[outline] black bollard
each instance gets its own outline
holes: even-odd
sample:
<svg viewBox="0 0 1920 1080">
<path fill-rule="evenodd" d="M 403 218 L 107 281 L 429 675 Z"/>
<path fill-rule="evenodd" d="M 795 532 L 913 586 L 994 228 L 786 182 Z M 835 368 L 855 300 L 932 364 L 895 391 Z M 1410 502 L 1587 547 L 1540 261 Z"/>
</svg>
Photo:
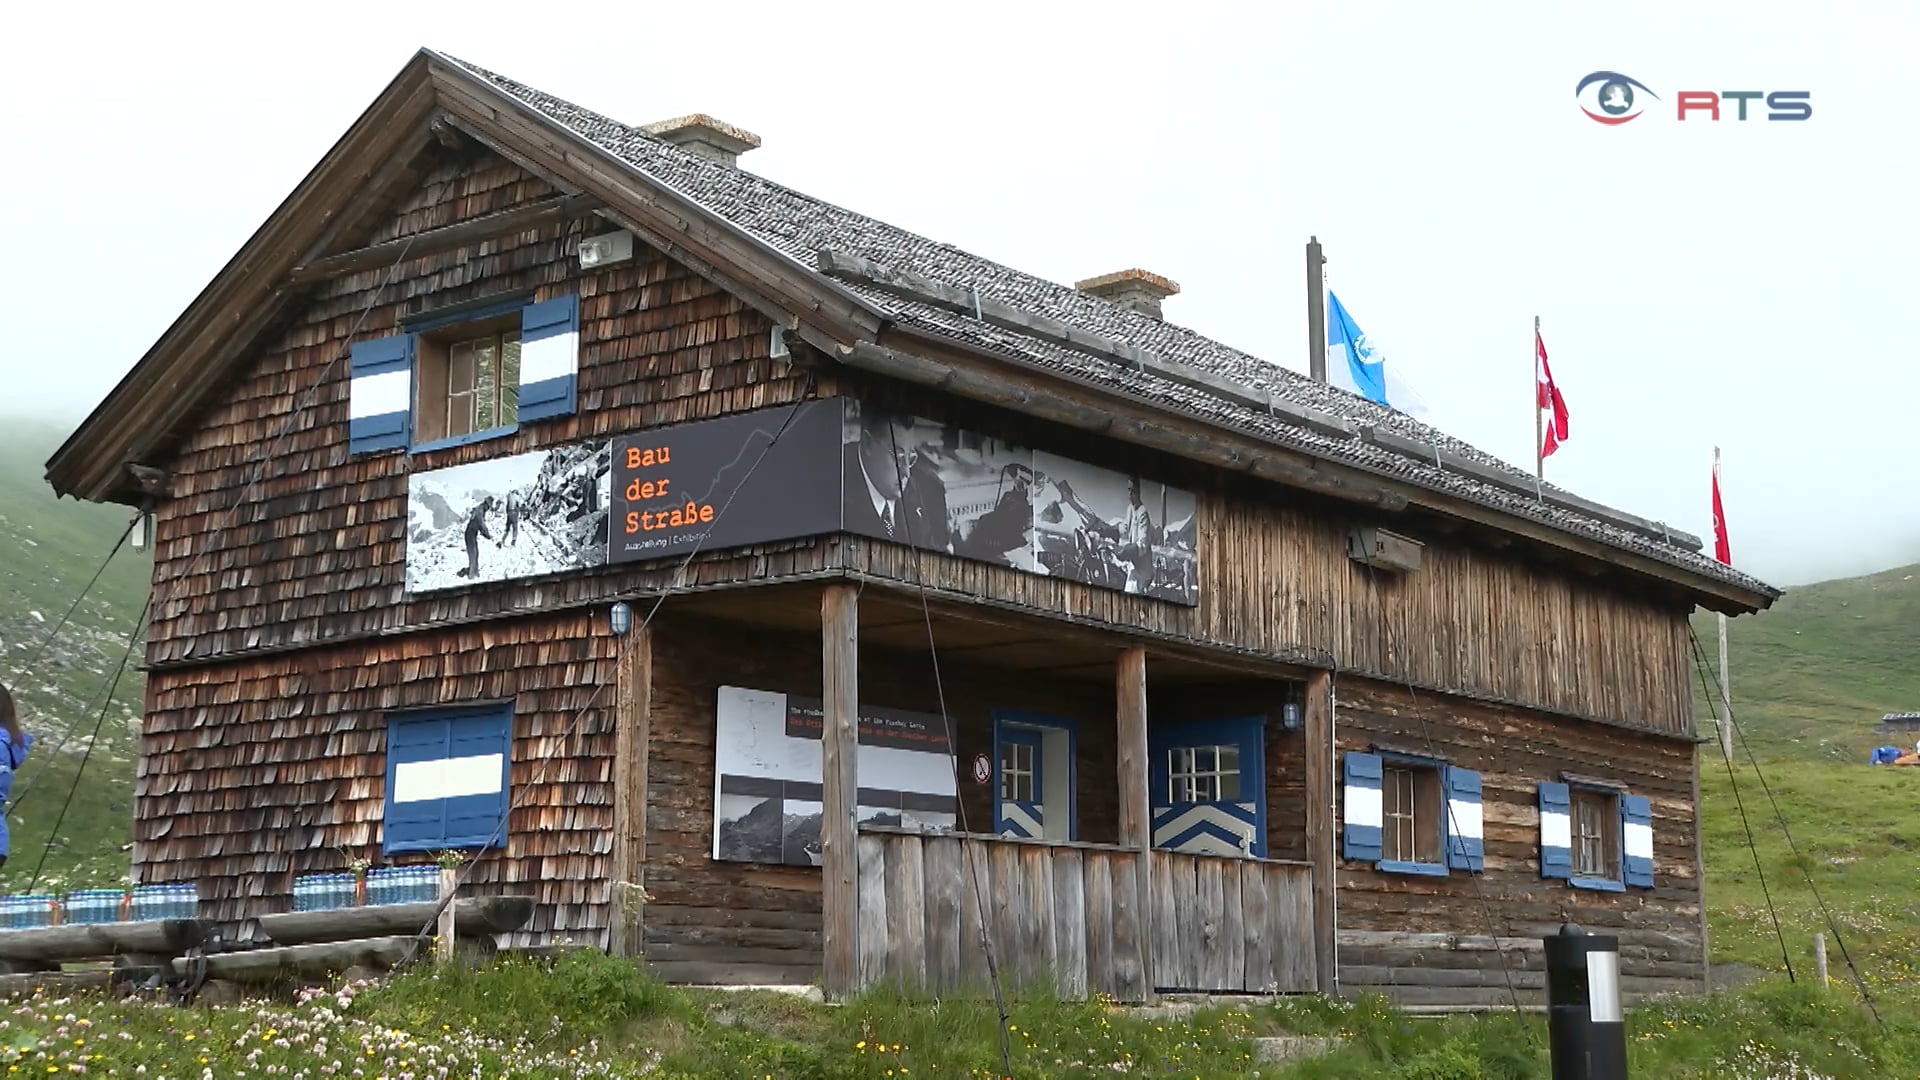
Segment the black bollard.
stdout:
<svg viewBox="0 0 1920 1080">
<path fill-rule="evenodd" d="M 1591 934 L 1568 922 L 1555 934 L 1544 938 L 1547 973 L 1550 1045 L 1553 1080 L 1627 1080 L 1626 1036 L 1621 1002 L 1617 938 Z"/>
</svg>

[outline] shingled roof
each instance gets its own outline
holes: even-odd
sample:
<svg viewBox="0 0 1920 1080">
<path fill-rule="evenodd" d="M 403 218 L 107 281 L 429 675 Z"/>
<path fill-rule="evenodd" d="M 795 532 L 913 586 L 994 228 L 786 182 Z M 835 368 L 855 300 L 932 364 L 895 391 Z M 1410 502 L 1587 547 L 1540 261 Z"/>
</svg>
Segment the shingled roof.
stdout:
<svg viewBox="0 0 1920 1080">
<path fill-rule="evenodd" d="M 1172 407 L 1306 453 L 1527 518 L 1773 599 L 1780 591 L 1701 553 L 1699 539 L 1579 499 L 1413 417 L 1130 308 L 1012 268 L 823 201 L 749 172 L 684 151 L 648 133 L 461 60 L 447 57 L 494 87 L 761 240 L 811 272 L 849 258 L 968 293 L 1237 384 L 1259 394 L 1344 421 L 1347 432 L 1307 425 L 1246 403 L 1245 395 L 1226 395 L 1036 333 L 864 281 L 840 283 L 904 325 L 1025 360 L 1166 407 Z"/>
</svg>

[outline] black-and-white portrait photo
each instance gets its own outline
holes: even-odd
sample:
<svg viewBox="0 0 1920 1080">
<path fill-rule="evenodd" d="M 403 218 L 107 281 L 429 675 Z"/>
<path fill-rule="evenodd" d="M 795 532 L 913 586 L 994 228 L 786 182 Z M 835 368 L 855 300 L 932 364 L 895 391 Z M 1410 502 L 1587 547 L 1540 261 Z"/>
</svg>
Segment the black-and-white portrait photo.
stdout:
<svg viewBox="0 0 1920 1080">
<path fill-rule="evenodd" d="M 602 566 L 607 562 L 610 464 L 607 441 L 599 440 L 414 474 L 410 477 L 406 591 L 417 593 Z"/>
<path fill-rule="evenodd" d="M 1034 514 L 1037 554 L 1041 572 L 1106 588 L 1188 603 L 1197 602 L 1195 527 L 1196 498 L 1188 491 L 1039 451 L 1034 456 Z"/>
<path fill-rule="evenodd" d="M 1034 570 L 1029 491 L 1033 474 L 1031 450 L 959 428 L 850 400 L 843 443 L 845 529 L 858 534 L 1026 570 Z"/>
</svg>

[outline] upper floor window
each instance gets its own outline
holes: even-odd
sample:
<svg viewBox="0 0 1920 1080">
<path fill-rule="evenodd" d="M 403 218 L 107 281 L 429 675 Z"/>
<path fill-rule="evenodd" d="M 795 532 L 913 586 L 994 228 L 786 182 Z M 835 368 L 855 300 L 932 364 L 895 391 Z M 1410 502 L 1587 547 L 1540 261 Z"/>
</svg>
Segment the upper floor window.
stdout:
<svg viewBox="0 0 1920 1080">
<path fill-rule="evenodd" d="M 414 408 L 419 421 L 415 440 L 426 442 L 516 427 L 519 419 L 518 403 L 521 373 L 521 344 L 517 317 L 509 325 L 467 325 L 445 335 L 421 334 L 418 361 L 420 374 Z"/>
<path fill-rule="evenodd" d="M 395 335 L 356 342 L 351 349 L 350 452 L 357 454 L 404 448 L 420 451 L 510 434 L 522 424 L 573 413 L 575 409 L 579 329 L 578 297 L 569 295 L 538 302 L 517 298 L 439 318 L 425 318 Z"/>
</svg>

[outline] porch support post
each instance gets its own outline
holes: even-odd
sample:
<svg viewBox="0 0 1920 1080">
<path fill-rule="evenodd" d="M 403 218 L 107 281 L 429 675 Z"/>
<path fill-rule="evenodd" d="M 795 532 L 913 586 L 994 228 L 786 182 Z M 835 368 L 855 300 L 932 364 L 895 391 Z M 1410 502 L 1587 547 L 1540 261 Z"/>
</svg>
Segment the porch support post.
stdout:
<svg viewBox="0 0 1920 1080">
<path fill-rule="evenodd" d="M 1333 701 L 1331 672 L 1321 671 L 1308 678 L 1304 706 L 1306 832 L 1312 868 L 1312 935 L 1318 992 L 1332 994 L 1337 990 L 1335 931 L 1336 882 L 1335 877 L 1335 817 Z"/>
<path fill-rule="evenodd" d="M 651 628 L 643 625 L 617 641 L 614 782 L 614 838 L 610 890 L 609 952 L 614 956 L 633 957 L 643 954 L 643 912 L 641 903 L 645 861 L 648 752 L 650 734 Z"/>
<path fill-rule="evenodd" d="M 850 584 L 828 584 L 822 599 L 823 645 L 823 817 L 822 821 L 824 990 L 830 999 L 843 999 L 858 989 L 857 905 L 855 819 L 857 780 L 858 644 L 856 587 Z"/>
<path fill-rule="evenodd" d="M 1134 906 L 1138 935 L 1143 996 L 1148 1002 L 1154 999 L 1152 883 L 1153 879 L 1151 821 L 1148 787 L 1149 766 L 1148 709 L 1146 678 L 1146 650 L 1142 647 L 1131 647 L 1120 653 L 1117 669 L 1117 709 L 1119 821 L 1119 844 L 1138 852 Z"/>
</svg>

